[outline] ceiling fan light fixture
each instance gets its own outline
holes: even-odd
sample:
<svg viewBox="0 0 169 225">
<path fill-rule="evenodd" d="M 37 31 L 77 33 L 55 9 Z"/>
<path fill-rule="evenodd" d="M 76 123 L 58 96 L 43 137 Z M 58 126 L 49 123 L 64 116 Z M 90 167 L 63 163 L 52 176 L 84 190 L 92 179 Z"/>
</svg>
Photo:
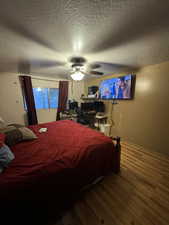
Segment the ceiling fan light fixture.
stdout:
<svg viewBox="0 0 169 225">
<path fill-rule="evenodd" d="M 74 72 L 72 75 L 71 73 L 71 78 L 76 81 L 80 81 L 81 80 L 84 78 L 84 74 L 80 71 L 78 71 Z"/>
</svg>

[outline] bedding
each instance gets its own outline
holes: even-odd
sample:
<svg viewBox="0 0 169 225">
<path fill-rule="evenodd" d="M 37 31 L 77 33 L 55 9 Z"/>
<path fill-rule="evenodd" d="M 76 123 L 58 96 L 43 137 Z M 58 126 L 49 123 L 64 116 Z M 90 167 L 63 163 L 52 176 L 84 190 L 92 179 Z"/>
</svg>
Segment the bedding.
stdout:
<svg viewBox="0 0 169 225">
<path fill-rule="evenodd" d="M 0 176 L 0 201 L 7 202 L 8 199 L 11 203 L 14 200 L 28 200 L 33 199 L 33 201 L 38 200 L 47 200 L 56 198 L 58 202 L 64 198 L 77 191 L 82 187 L 95 179 L 112 171 L 113 163 L 114 147 L 111 139 L 98 132 L 72 121 L 65 120 L 38 125 L 30 126 L 28 127 L 35 133 L 38 138 L 32 141 L 19 143 L 11 148 L 16 158 L 11 162 L 9 167 Z M 47 132 L 43 133 L 39 133 L 39 129 L 43 127 L 47 128 Z"/>
<path fill-rule="evenodd" d="M 3 144 L 3 145 L 4 146 L 0 147 L 0 173 L 2 173 L 4 169 L 8 167 L 12 160 L 15 158 L 13 153 L 11 151 L 7 145 Z"/>
<path fill-rule="evenodd" d="M 13 154 L 9 148 L 9 147 L 4 144 L 5 140 L 5 134 L 0 133 L 0 173 L 2 173 L 5 168 L 8 167 L 9 163 L 14 159 L 14 155 Z"/>
<path fill-rule="evenodd" d="M 6 138 L 5 136 L 5 142 L 9 147 L 10 145 L 10 147 L 15 145 L 20 142 L 28 140 L 29 142 L 29 140 L 33 140 L 37 138 L 37 137 L 33 132 L 32 130 L 26 127 L 19 125 L 15 124 L 12 126 L 13 125 L 8 125 L 8 126 L 2 129 L 0 129 L 0 132 L 5 134 Z"/>
<path fill-rule="evenodd" d="M 8 124 L 8 126 L 14 126 L 16 128 L 20 128 L 25 126 L 21 124 L 17 124 L 15 123 L 13 124 Z"/>
<path fill-rule="evenodd" d="M 0 133 L 0 147 L 2 147 L 5 141 L 5 134 Z"/>
<path fill-rule="evenodd" d="M 3 128 L 7 126 L 6 122 L 0 117 L 0 128 Z"/>
</svg>

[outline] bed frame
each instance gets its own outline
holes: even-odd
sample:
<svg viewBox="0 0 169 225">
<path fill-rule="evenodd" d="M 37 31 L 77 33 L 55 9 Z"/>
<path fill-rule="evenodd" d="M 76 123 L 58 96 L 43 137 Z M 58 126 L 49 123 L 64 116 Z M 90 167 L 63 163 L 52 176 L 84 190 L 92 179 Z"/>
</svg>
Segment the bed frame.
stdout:
<svg viewBox="0 0 169 225">
<path fill-rule="evenodd" d="M 114 173 L 118 173 L 120 172 L 120 168 L 121 152 L 121 143 L 120 145 L 121 138 L 117 136 L 118 137 L 111 137 L 114 143 L 115 147 L 114 157 L 113 166 L 113 171 Z"/>
<path fill-rule="evenodd" d="M 120 168 L 121 152 L 121 143 L 120 145 L 121 138 L 117 136 L 118 137 L 110 137 L 112 140 L 114 144 L 115 148 L 113 160 L 113 165 L 112 172 L 116 174 L 118 174 L 120 172 Z M 90 184 L 84 186 L 80 191 L 80 193 L 81 193 L 85 192 L 89 190 L 95 185 L 100 182 L 104 179 L 104 176 L 100 176 L 91 183 L 88 183 Z"/>
</svg>

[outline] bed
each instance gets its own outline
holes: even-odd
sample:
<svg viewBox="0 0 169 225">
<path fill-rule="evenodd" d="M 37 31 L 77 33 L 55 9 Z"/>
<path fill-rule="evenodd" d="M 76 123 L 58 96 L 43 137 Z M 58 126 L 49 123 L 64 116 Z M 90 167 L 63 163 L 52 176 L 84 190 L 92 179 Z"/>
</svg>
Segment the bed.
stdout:
<svg viewBox="0 0 169 225">
<path fill-rule="evenodd" d="M 5 204 L 9 206 L 11 202 L 27 201 L 42 202 L 53 200 L 57 201 L 57 204 L 61 202 L 76 193 L 86 185 L 93 182 L 97 178 L 105 175 L 113 171 L 117 172 L 116 162 L 118 159 L 116 155 L 117 151 L 111 139 L 98 132 L 72 121 L 65 120 L 28 127 L 38 136 L 38 139 L 20 143 L 11 148 L 16 157 L 11 163 L 9 168 L 7 168 L 5 172 L 0 175 L 0 198 L 1 206 Z M 39 133 L 39 129 L 46 126 L 47 130 L 47 133 Z"/>
</svg>

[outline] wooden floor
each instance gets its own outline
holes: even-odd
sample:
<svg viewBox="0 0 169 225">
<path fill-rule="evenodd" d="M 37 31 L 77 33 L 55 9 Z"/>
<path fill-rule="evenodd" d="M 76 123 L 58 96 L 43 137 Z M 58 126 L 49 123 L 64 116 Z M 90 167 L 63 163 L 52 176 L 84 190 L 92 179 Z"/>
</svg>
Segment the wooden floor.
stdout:
<svg viewBox="0 0 169 225">
<path fill-rule="evenodd" d="M 73 225 L 100 225 L 98 224 L 112 225 L 169 225 L 169 158 L 159 154 L 150 152 L 136 145 L 127 143 L 122 143 L 121 172 L 119 175 L 111 175 L 107 177 L 100 183 L 96 185 L 82 197 L 69 212 L 67 212 L 61 221 L 56 224 Z"/>
</svg>

